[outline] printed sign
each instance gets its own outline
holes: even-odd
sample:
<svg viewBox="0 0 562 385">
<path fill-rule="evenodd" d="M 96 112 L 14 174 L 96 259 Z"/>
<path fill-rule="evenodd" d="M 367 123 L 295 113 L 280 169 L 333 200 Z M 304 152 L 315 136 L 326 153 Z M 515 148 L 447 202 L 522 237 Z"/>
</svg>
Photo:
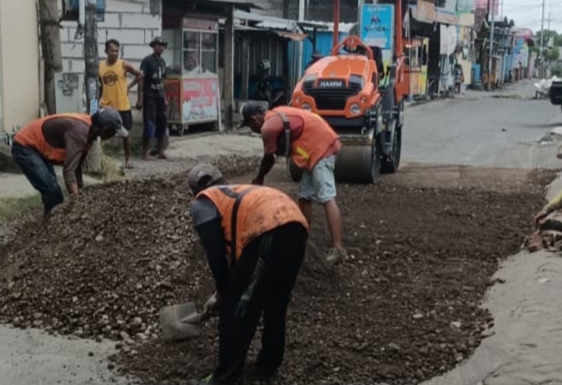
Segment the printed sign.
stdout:
<svg viewBox="0 0 562 385">
<path fill-rule="evenodd" d="M 364 4 L 362 8 L 361 19 L 361 39 L 367 46 L 377 46 L 384 50 L 393 50 L 394 12 L 394 6 L 386 4 L 384 5 Z"/>
<path fill-rule="evenodd" d="M 182 87 L 182 116 L 183 120 L 189 123 L 201 121 L 209 121 L 218 120 L 218 107 L 219 103 L 218 82 L 218 77 L 212 77 L 208 78 L 202 78 L 184 79 Z"/>
</svg>

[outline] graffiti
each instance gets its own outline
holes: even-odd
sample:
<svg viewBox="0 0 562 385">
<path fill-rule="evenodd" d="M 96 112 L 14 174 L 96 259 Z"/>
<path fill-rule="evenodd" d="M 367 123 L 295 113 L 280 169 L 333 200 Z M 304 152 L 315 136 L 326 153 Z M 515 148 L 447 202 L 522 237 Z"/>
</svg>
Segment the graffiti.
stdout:
<svg viewBox="0 0 562 385">
<path fill-rule="evenodd" d="M 62 79 L 58 81 L 58 86 L 62 91 L 64 96 L 72 96 L 79 86 L 79 75 L 75 73 L 62 73 Z"/>
</svg>

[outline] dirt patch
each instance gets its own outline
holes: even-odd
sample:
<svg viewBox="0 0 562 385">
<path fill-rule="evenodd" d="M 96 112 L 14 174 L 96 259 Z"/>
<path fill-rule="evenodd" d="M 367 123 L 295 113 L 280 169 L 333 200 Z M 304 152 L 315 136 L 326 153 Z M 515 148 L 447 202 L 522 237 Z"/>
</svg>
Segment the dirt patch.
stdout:
<svg viewBox="0 0 562 385">
<path fill-rule="evenodd" d="M 543 185 L 530 180 L 525 191 L 497 192 L 467 188 L 449 189 L 404 187 L 387 181 L 375 186 L 340 186 L 338 199 L 344 220 L 346 241 L 351 257 L 334 271 L 327 271 L 315 261 L 322 256 L 328 240 L 323 214 L 317 206 L 307 258 L 300 275 L 289 312 L 286 356 L 277 384 L 342 384 L 386 382 L 396 384 L 413 384 L 444 372 L 471 354 L 486 335 L 493 320 L 479 305 L 501 258 L 517 251 L 530 226 L 531 214 L 541 206 Z M 31 226 L 20 230 L 0 263 L 0 317 L 21 327 L 36 326 L 91 338 L 136 339 L 145 343 L 120 345 L 123 353 L 114 358 L 123 372 L 136 375 L 146 384 L 181 383 L 187 379 L 207 375 L 215 367 L 217 351 L 216 319 L 206 325 L 200 338 L 182 343 L 166 343 L 158 339 L 157 310 L 165 305 L 194 299 L 200 307 L 213 288 L 204 256 L 198 247 L 190 223 L 184 177 L 177 177 L 115 184 L 102 188 L 91 188 L 78 201 L 64 207 L 65 215 L 59 215 L 47 231 Z M 293 193 L 296 185 L 272 178 L 268 183 Z M 248 358 L 249 363 L 255 361 L 259 346 L 259 331 Z"/>
</svg>

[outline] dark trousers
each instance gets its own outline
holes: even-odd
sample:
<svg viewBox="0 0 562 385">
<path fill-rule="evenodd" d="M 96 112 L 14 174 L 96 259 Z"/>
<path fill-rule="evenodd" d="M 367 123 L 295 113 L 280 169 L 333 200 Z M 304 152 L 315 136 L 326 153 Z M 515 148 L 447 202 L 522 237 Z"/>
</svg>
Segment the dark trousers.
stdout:
<svg viewBox="0 0 562 385">
<path fill-rule="evenodd" d="M 12 146 L 12 154 L 13 158 L 21 170 L 35 189 L 39 191 L 41 195 L 44 208 L 44 214 L 47 215 L 53 208 L 64 201 L 62 190 L 57 180 L 53 165 L 50 163 L 32 147 L 23 146 L 15 141 Z"/>
<path fill-rule="evenodd" d="M 216 381 L 229 383 L 234 382 L 240 377 L 252 339 L 262 314 L 264 327 L 262 338 L 262 347 L 258 357 L 257 366 L 260 373 L 271 376 L 281 364 L 284 356 L 286 314 L 293 287 L 303 260 L 307 238 L 307 233 L 304 227 L 297 223 L 290 223 L 262 235 L 250 243 L 243 251 L 240 259 L 235 265 L 225 292 L 221 293 L 219 329 L 219 365 L 213 374 Z M 253 278 L 261 253 L 263 260 L 262 275 L 252 296 L 246 304 L 245 312 L 241 316 L 237 311 L 240 301 Z"/>
<path fill-rule="evenodd" d="M 148 96 L 145 96 L 143 100 L 143 118 L 144 124 L 143 139 L 151 139 L 155 138 L 161 139 L 165 136 L 167 121 L 165 98 L 156 98 Z"/>
</svg>

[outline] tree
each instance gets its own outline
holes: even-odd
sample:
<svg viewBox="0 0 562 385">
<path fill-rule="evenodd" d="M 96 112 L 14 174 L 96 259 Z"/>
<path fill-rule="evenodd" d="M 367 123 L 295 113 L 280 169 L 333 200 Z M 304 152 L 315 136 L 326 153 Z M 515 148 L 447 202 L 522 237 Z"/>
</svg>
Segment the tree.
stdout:
<svg viewBox="0 0 562 385">
<path fill-rule="evenodd" d="M 58 7 L 57 0 L 38 0 L 40 33 L 42 55 L 44 62 L 44 101 L 47 108 L 48 114 L 54 114 L 56 111 L 55 80 L 54 76 L 56 72 L 62 71 L 61 43 L 60 38 L 60 26 L 58 18 Z"/>
<path fill-rule="evenodd" d="M 548 59 L 551 61 L 558 61 L 559 57 L 559 48 L 555 47 L 551 49 L 550 49 L 548 53 Z"/>
</svg>

